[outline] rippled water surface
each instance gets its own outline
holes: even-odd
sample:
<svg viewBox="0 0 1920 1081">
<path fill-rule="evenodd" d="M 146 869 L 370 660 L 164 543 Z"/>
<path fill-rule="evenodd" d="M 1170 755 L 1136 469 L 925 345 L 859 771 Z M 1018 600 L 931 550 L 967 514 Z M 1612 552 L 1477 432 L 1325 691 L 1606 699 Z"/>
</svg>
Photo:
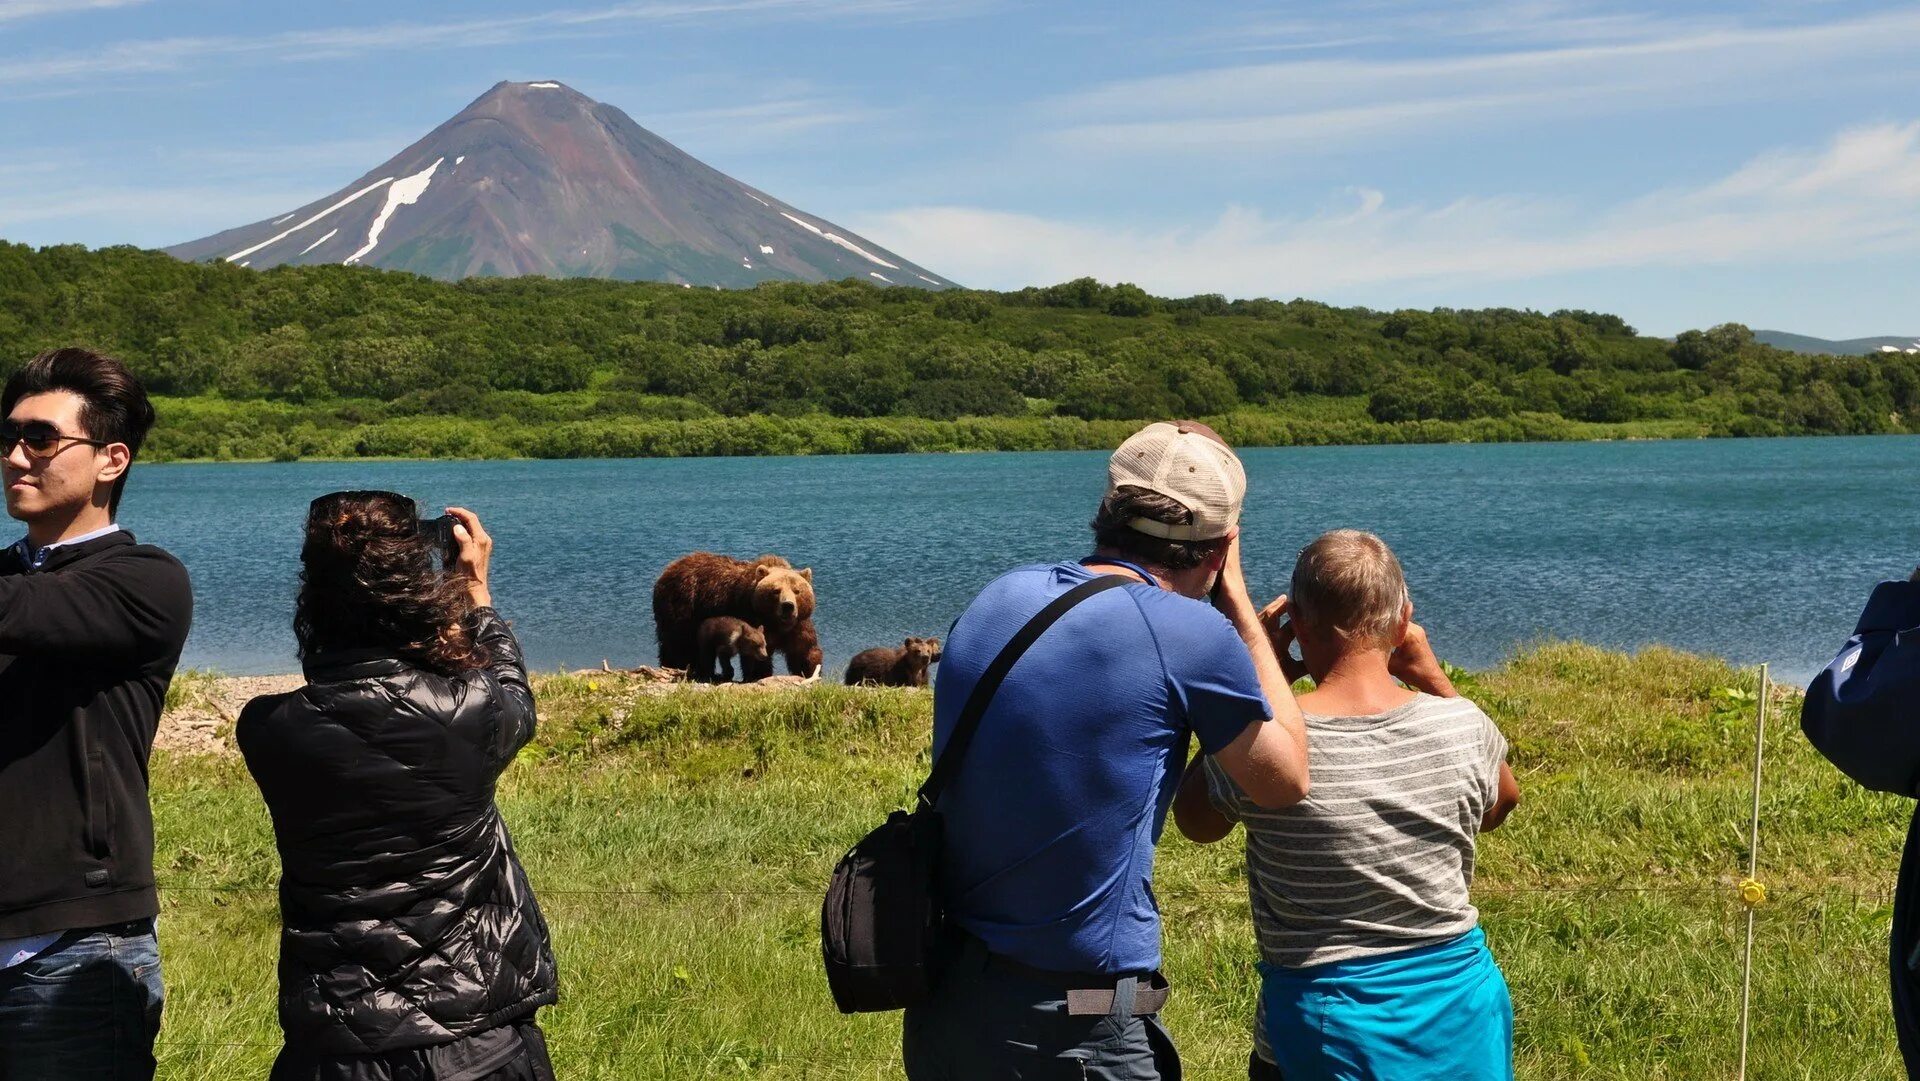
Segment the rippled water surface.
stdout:
<svg viewBox="0 0 1920 1081">
<path fill-rule="evenodd" d="M 980 586 L 1011 565 L 1084 555 L 1089 519 L 1105 482 L 1103 453 L 731 459 L 139 466 L 120 517 L 140 537 L 172 548 L 192 571 L 198 606 L 185 664 L 242 674 L 296 669 L 290 622 L 300 524 L 309 498 L 336 488 L 392 487 L 436 507 L 452 501 L 478 510 L 497 539 L 496 595 L 538 668 L 654 661 L 649 595 L 654 576 L 676 555 L 699 548 L 748 556 L 772 550 L 813 568 L 821 603 L 817 619 L 834 676 L 857 649 L 944 630 Z M 1323 529 L 1351 525 L 1383 534 L 1406 562 L 1418 612 L 1446 657 L 1469 666 L 1486 666 L 1531 639 L 1566 636 L 1623 648 L 1658 642 L 1747 662 L 1773 661 L 1778 678 L 1805 681 L 1829 659 L 1875 580 L 1906 575 L 1920 558 L 1920 437 L 1270 449 L 1245 451 L 1251 488 L 1245 520 L 1249 573 L 1261 593 L 1280 592 L 1297 548 Z"/>
</svg>

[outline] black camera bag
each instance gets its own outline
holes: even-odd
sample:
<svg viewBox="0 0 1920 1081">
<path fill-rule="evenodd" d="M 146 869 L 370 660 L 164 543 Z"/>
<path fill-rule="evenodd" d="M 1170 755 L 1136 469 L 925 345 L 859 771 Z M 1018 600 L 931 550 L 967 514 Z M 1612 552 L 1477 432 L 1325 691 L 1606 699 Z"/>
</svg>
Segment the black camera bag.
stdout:
<svg viewBox="0 0 1920 1081">
<path fill-rule="evenodd" d="M 1017 660 L 1062 614 L 1094 594 L 1135 581 L 1122 575 L 1105 575 L 1083 583 L 1052 601 L 1015 634 L 976 682 L 947 744 L 918 793 L 914 811 L 894 810 L 884 823 L 858 842 L 836 865 L 822 908 L 821 933 L 823 958 L 833 999 L 842 1013 L 888 1011 L 920 1004 L 929 997 L 947 955 L 950 935 L 936 884 L 943 833 L 936 802 L 956 771 L 995 692 Z"/>
</svg>

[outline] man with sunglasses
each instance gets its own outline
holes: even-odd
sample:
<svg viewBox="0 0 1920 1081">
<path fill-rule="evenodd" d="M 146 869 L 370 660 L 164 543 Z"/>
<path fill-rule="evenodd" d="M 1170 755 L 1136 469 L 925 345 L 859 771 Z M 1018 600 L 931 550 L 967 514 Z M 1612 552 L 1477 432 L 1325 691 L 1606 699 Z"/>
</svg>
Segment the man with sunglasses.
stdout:
<svg viewBox="0 0 1920 1081">
<path fill-rule="evenodd" d="M 162 548 L 139 544 L 113 521 L 129 468 L 155 416 L 139 381 L 117 360 L 81 348 L 43 352 L 8 379 L 0 396 L 0 471 L 8 514 L 26 524 L 26 537 L 0 552 L 0 1081 L 151 1079 L 163 994 L 154 929 L 153 827 L 147 788 L 148 758 L 167 690 L 189 629 L 193 599 L 185 568 Z"/>
</svg>

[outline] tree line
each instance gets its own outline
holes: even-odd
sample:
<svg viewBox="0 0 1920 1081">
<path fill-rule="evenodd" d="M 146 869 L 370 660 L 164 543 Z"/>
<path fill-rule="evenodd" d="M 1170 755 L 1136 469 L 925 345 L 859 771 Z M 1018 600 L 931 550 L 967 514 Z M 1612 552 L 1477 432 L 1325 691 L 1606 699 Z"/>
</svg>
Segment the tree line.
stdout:
<svg viewBox="0 0 1920 1081">
<path fill-rule="evenodd" d="M 1176 415 L 1227 418 L 1246 434 L 1281 442 L 1376 442 L 1434 438 L 1577 438 L 1600 434 L 1746 435 L 1909 432 L 1920 401 L 1920 356 L 1802 356 L 1763 346 L 1738 324 L 1685 332 L 1672 341 L 1641 335 L 1616 316 L 1576 310 L 1368 310 L 1297 300 L 1153 297 L 1137 286 L 1082 280 L 1009 292 L 888 288 L 860 282 L 768 283 L 744 291 L 584 279 L 480 278 L 453 283 L 359 267 L 285 267 L 259 272 L 223 263 L 191 264 L 138 248 L 31 247 L 0 242 L 0 374 L 53 344 L 87 344 L 122 356 L 194 431 L 156 433 L 158 457 L 272 457 L 371 454 L 765 453 L 846 450 L 1098 445 L 1107 423 Z"/>
</svg>

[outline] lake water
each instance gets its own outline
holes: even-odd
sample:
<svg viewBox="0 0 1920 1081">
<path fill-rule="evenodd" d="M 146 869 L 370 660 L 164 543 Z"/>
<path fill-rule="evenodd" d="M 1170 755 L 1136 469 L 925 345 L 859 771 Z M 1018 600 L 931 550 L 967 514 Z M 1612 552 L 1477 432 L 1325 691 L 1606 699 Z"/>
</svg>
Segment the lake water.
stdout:
<svg viewBox="0 0 1920 1081">
<path fill-rule="evenodd" d="M 1104 453 L 651 460 L 144 465 L 134 471 L 120 521 L 179 555 L 193 574 L 198 609 L 184 664 L 242 674 L 298 670 L 290 624 L 301 520 L 312 496 L 340 488 L 394 488 L 436 508 L 450 502 L 475 508 L 496 537 L 495 594 L 537 668 L 654 663 L 650 585 L 671 558 L 701 548 L 745 556 L 774 551 L 815 570 L 819 627 L 834 678 L 858 649 L 944 631 L 980 586 L 1015 564 L 1081 557 L 1104 480 Z M 1844 640 L 1872 583 L 1908 573 L 1920 557 L 1920 437 L 1259 449 L 1243 452 L 1251 482 L 1244 521 L 1249 575 L 1261 599 L 1283 590 L 1296 550 L 1322 530 L 1349 525 L 1381 533 L 1403 557 L 1418 613 L 1445 658 L 1470 667 L 1488 666 L 1527 641 L 1564 636 L 1627 649 L 1654 642 L 1722 655 L 1742 664 L 1772 661 L 1778 678 L 1805 682 Z"/>
</svg>

